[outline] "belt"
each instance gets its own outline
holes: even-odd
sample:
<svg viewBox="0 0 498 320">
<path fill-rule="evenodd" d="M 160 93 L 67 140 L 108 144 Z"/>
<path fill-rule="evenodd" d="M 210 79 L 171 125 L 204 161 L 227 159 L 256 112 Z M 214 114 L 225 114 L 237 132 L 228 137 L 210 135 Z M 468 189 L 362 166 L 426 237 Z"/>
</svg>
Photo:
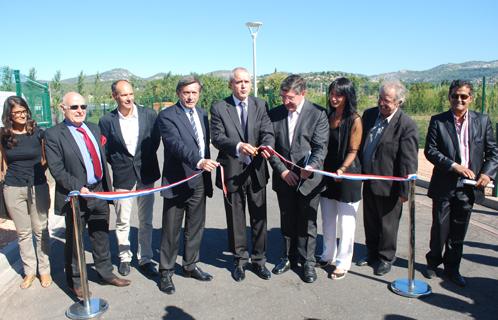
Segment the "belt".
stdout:
<svg viewBox="0 0 498 320">
<path fill-rule="evenodd" d="M 103 181 L 98 181 L 95 183 L 91 184 L 87 184 L 84 186 L 90 190 L 93 190 L 97 188 L 100 184 L 101 186 L 101 182 Z"/>
</svg>

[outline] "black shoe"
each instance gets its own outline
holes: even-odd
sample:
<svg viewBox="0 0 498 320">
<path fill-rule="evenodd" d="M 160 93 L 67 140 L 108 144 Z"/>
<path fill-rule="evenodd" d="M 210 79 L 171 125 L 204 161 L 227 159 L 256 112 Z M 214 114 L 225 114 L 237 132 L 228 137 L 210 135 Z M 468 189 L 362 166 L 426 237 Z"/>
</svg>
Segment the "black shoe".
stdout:
<svg viewBox="0 0 498 320">
<path fill-rule="evenodd" d="M 148 262 L 139 266 L 140 271 L 148 277 L 155 277 L 159 275 L 158 270 L 157 272 L 156 265 L 152 262 Z"/>
<path fill-rule="evenodd" d="M 357 261 L 356 264 L 358 266 L 364 266 L 368 265 L 369 266 L 373 266 L 375 260 L 367 256 Z"/>
<path fill-rule="evenodd" d="M 319 261 L 318 259 L 315 266 L 317 267 L 324 268 L 328 266 L 329 264 L 330 266 L 330 262 L 329 261 L 325 261 L 320 259 Z"/>
<path fill-rule="evenodd" d="M 291 264 L 288 258 L 282 258 L 280 262 L 272 269 L 272 272 L 277 275 L 279 275 L 291 269 Z"/>
<path fill-rule="evenodd" d="M 245 278 L 245 271 L 244 267 L 240 266 L 236 266 L 232 273 L 232 276 L 235 281 L 240 282 L 244 280 Z"/>
<path fill-rule="evenodd" d="M 391 268 L 391 263 L 382 261 L 375 267 L 374 274 L 380 276 L 382 276 L 390 272 Z"/>
<path fill-rule="evenodd" d="M 465 287 L 466 285 L 466 281 L 457 270 L 453 272 L 445 272 L 445 274 L 449 279 L 452 282 L 457 285 L 461 287 Z"/>
<path fill-rule="evenodd" d="M 314 265 L 310 263 L 305 263 L 303 269 L 303 278 L 304 282 L 309 283 L 313 283 L 317 278 L 317 276 Z"/>
<path fill-rule="evenodd" d="M 170 295 L 175 293 L 175 287 L 173 282 L 172 279 L 174 272 L 173 270 L 166 270 L 161 272 L 161 274 L 159 286 L 160 290 Z"/>
<path fill-rule="evenodd" d="M 200 281 L 211 281 L 213 278 L 209 273 L 202 271 L 199 267 L 195 266 L 196 267 L 192 270 L 186 270 L 184 267 L 183 271 L 183 275 L 188 278 L 193 278 Z"/>
<path fill-rule="evenodd" d="M 253 271 L 261 278 L 265 280 L 269 280 L 271 278 L 271 274 L 269 270 L 267 269 L 265 265 L 261 265 L 254 263 L 253 262 L 252 267 Z"/>
<path fill-rule="evenodd" d="M 426 266 L 426 268 L 423 273 L 424 277 L 428 278 L 426 279 L 431 279 L 437 277 L 437 268 L 435 267 L 430 266 Z"/>
<path fill-rule="evenodd" d="M 118 271 L 120 275 L 125 276 L 129 275 L 129 274 L 131 270 L 130 266 L 130 262 L 121 262 L 118 268 Z"/>
</svg>

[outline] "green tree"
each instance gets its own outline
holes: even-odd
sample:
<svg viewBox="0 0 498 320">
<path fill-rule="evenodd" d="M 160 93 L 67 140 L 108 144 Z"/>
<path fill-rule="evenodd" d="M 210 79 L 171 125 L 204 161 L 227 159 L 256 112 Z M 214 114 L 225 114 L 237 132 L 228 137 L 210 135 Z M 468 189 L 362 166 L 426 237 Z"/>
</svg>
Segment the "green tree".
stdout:
<svg viewBox="0 0 498 320">
<path fill-rule="evenodd" d="M 57 70 L 52 80 L 49 85 L 50 86 L 51 96 L 51 102 L 52 108 L 57 109 L 57 107 L 62 101 L 62 92 L 61 75 L 61 71 Z"/>
<path fill-rule="evenodd" d="M 12 78 L 12 69 L 11 69 L 8 67 L 3 67 L 1 71 L 2 75 L 1 80 L 2 81 L 1 85 L 0 90 L 7 91 L 15 91 L 15 87 Z"/>
<path fill-rule="evenodd" d="M 85 76 L 82 69 L 79 75 L 77 81 L 77 92 L 81 94 L 83 97 L 84 93 L 84 86 Z"/>
<path fill-rule="evenodd" d="M 36 80 L 36 69 L 33 67 L 29 69 L 29 73 L 28 78 L 34 81 Z"/>
</svg>

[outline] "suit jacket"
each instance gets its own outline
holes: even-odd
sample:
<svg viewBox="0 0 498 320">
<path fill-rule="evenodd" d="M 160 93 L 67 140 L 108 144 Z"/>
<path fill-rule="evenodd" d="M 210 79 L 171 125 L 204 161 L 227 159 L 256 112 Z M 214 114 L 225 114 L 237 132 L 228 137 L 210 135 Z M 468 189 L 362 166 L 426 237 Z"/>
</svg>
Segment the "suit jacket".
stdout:
<svg viewBox="0 0 498 320">
<path fill-rule="evenodd" d="M 371 164 L 372 169 L 370 173 L 363 170 L 364 173 L 369 174 L 396 176 L 403 177 L 410 174 L 416 174 L 418 166 L 418 129 L 414 121 L 399 108 L 396 112 L 385 129 L 373 153 Z M 402 196 L 408 199 L 409 190 L 409 186 L 408 182 L 399 182 L 375 180 L 371 180 L 368 184 L 373 194 L 379 196 Z M 362 117 L 363 129 L 363 136 L 361 149 L 363 154 L 363 149 L 365 141 L 379 114 L 379 107 L 366 109 Z M 360 160 L 364 161 L 362 155 Z"/>
<path fill-rule="evenodd" d="M 63 121 L 57 125 L 45 131 L 45 144 L 46 156 L 49 169 L 56 183 L 55 200 L 55 206 L 54 210 L 55 214 L 62 215 L 69 210 L 70 202 L 66 202 L 66 197 L 70 191 L 79 190 L 87 184 L 87 176 L 83 158 L 76 142 L 70 131 Z M 101 134 L 98 126 L 91 123 L 85 122 L 98 143 L 102 162 L 103 176 L 102 183 L 104 191 L 111 191 L 111 181 L 107 167 L 105 153 L 101 143 Z"/>
<path fill-rule="evenodd" d="M 320 106 L 305 100 L 294 131 L 293 140 L 289 146 L 288 110 L 283 104 L 271 110 L 269 114 L 272 122 L 275 134 L 275 150 L 287 159 L 300 166 L 304 167 L 308 156 L 311 151 L 307 164 L 316 169 L 323 169 L 323 164 L 327 151 L 329 135 L 329 125 L 326 110 Z M 274 155 L 269 160 L 273 170 L 273 190 L 278 192 L 283 188 L 290 188 L 287 184 L 281 177 L 281 173 L 290 168 Z M 325 187 L 322 183 L 322 175 L 314 174 L 302 182 L 298 191 L 305 196 L 323 191 Z M 295 170 L 296 174 L 300 174 L 299 170 Z"/>
<path fill-rule="evenodd" d="M 449 197 L 453 194 L 456 188 L 459 175 L 451 169 L 451 165 L 455 162 L 460 164 L 461 161 L 457 135 L 453 116 L 453 114 L 450 110 L 431 117 L 427 135 L 424 153 L 426 157 L 434 166 L 433 172 L 428 192 L 428 196 L 432 198 Z M 470 169 L 477 175 L 484 174 L 494 179 L 498 168 L 498 148 L 493 134 L 492 125 L 488 116 L 486 115 L 469 110 L 469 155 Z M 475 189 L 476 200 L 481 200 L 483 197 L 483 190 Z"/>
<path fill-rule="evenodd" d="M 155 121 L 157 116 L 154 110 L 146 108 L 136 105 L 139 119 L 139 133 L 134 157 L 130 154 L 125 144 L 119 121 L 119 116 L 117 108 L 103 116 L 98 123 L 102 133 L 107 139 L 105 146 L 107 160 L 111 166 L 113 174 L 113 184 L 115 188 L 131 190 L 138 180 L 144 184 L 152 184 L 160 178 L 159 166 L 157 156 L 157 151 L 160 141 L 159 131 L 155 125 Z"/>
<path fill-rule="evenodd" d="M 260 155 L 253 158 L 249 166 L 245 166 L 243 162 L 236 156 L 236 147 L 239 142 L 243 142 L 248 143 L 256 147 L 263 145 L 274 146 L 274 138 L 273 129 L 267 112 L 268 109 L 265 101 L 261 99 L 249 96 L 247 110 L 248 115 L 247 128 L 248 138 L 245 140 L 233 97 L 231 96 L 223 100 L 216 102 L 211 109 L 211 119 L 212 141 L 213 145 L 219 150 L 217 160 L 224 167 L 225 173 L 225 182 L 229 192 L 236 192 L 240 187 L 247 180 L 248 174 L 251 178 L 252 188 L 256 191 L 266 186 L 269 176 L 267 165 L 265 160 Z M 218 172 L 216 182 L 217 187 L 222 188 L 221 177 Z"/>
<path fill-rule="evenodd" d="M 164 147 L 164 159 L 163 168 L 162 185 L 172 184 L 192 175 L 198 171 L 197 167 L 197 163 L 202 159 L 199 154 L 199 147 L 192 126 L 188 117 L 179 102 L 177 104 L 161 111 L 158 116 L 157 120 L 157 124 L 161 134 Z M 211 173 L 205 171 L 201 177 L 191 180 L 178 186 L 161 192 L 162 197 L 170 199 L 192 191 L 198 183 L 204 183 L 205 192 L 208 197 L 212 197 L 213 191 L 211 177 Z M 196 111 L 200 118 L 203 132 L 205 145 L 204 154 L 205 159 L 210 159 L 210 134 L 207 113 L 197 106 Z"/>
</svg>

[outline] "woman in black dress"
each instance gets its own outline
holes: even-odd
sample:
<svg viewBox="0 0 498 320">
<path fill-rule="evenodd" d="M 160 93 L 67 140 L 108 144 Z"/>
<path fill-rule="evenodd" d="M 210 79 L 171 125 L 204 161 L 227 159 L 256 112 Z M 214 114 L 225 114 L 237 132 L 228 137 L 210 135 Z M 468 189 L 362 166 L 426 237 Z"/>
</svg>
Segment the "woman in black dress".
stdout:
<svg viewBox="0 0 498 320">
<path fill-rule="evenodd" d="M 318 263 L 323 267 L 329 264 L 334 264 L 335 268 L 331 276 L 335 280 L 344 278 L 351 265 L 353 253 L 356 216 L 361 196 L 361 182 L 343 179 L 336 179 L 325 177 L 324 182 L 327 186 L 320 199 L 320 205 L 322 214 L 323 232 L 323 252 Z M 324 171 L 335 172 L 339 175 L 346 173 L 361 173 L 360 161 L 357 155 L 361 143 L 362 131 L 361 118 L 356 109 L 357 105 L 356 93 L 353 84 L 349 79 L 342 77 L 333 81 L 328 88 L 328 97 L 330 133 L 328 152 L 324 164 Z M 337 238 L 341 239 L 337 245 Z"/>
<path fill-rule="evenodd" d="M 0 131 L 0 136 L 3 166 L 6 170 L 4 178 L 4 198 L 7 210 L 15 225 L 19 243 L 20 253 L 25 275 L 20 287 L 24 289 L 29 288 L 36 277 L 38 271 L 42 287 L 48 287 L 53 282 L 50 273 L 49 250 L 48 212 L 50 201 L 49 190 L 46 178 L 42 147 L 43 131 L 38 128 L 35 121 L 31 117 L 31 112 L 25 100 L 17 96 L 10 96 L 5 100 L 2 118 L 3 126 Z M 35 239 L 35 245 L 33 245 L 33 235 Z"/>
</svg>

